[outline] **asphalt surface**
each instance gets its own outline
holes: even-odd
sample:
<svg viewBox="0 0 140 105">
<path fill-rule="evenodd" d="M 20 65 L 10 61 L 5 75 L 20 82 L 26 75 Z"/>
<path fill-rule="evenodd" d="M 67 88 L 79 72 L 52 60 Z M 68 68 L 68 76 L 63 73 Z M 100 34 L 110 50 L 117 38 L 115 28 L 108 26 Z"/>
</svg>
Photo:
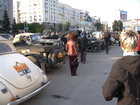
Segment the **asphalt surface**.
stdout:
<svg viewBox="0 0 140 105">
<path fill-rule="evenodd" d="M 50 72 L 46 72 L 48 77 L 52 76 L 52 82 L 48 85 L 49 86 L 32 98 L 21 104 L 19 105 L 116 105 L 117 103 L 117 99 L 115 98 L 111 101 L 105 101 L 102 94 L 102 86 L 106 80 L 109 74 L 113 63 L 120 57 L 122 57 L 123 52 L 119 46 L 117 45 L 119 44 L 113 44 L 110 49 L 109 54 L 107 54 L 106 55 L 105 50 L 101 50 L 100 52 L 96 53 L 91 52 L 87 52 L 87 62 L 84 64 L 80 63 L 79 66 L 77 70 L 77 76 L 71 76 L 67 57 L 65 59 L 66 63 L 62 68 L 58 70 L 54 70 Z"/>
</svg>

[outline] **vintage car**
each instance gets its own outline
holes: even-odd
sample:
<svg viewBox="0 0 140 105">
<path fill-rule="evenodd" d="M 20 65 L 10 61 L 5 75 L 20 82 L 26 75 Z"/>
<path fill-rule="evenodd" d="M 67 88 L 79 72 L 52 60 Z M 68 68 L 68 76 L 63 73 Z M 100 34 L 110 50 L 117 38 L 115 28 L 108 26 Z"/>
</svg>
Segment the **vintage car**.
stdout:
<svg viewBox="0 0 140 105">
<path fill-rule="evenodd" d="M 0 68 L 1 66 L 0 73 L 0 105 L 17 105 L 25 101 L 35 95 L 47 86 L 51 81 L 51 76 L 49 79 L 46 75 L 46 73 L 37 66 L 27 58 L 23 55 L 18 53 L 10 40 L 0 37 Z"/>
<path fill-rule="evenodd" d="M 13 38 L 13 43 L 16 49 L 19 53 L 24 55 L 25 56 L 38 66 L 43 70 L 46 71 L 44 72 L 50 71 L 54 69 L 59 69 L 65 64 L 64 60 L 65 54 L 63 43 L 61 40 L 57 39 L 42 39 L 40 34 L 35 33 L 23 33 L 15 35 L 14 40 Z"/>
<path fill-rule="evenodd" d="M 0 33 L 0 36 L 7 39 L 12 40 L 13 40 L 13 36 L 10 34 Z"/>
</svg>

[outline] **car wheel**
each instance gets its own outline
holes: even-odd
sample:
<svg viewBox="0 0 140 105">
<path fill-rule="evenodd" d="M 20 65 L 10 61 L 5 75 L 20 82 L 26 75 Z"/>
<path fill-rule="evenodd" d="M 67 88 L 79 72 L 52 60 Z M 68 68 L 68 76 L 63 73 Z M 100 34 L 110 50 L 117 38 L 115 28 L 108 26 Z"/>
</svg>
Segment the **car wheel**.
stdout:
<svg viewBox="0 0 140 105">
<path fill-rule="evenodd" d="M 36 58 L 32 56 L 25 56 L 35 64 L 40 67 L 40 65 Z"/>
<path fill-rule="evenodd" d="M 54 69 L 60 69 L 63 65 L 63 60 L 64 54 L 62 58 L 58 58 L 58 54 L 61 53 L 63 54 L 63 51 L 59 49 L 56 49 L 53 53 L 51 58 L 52 60 L 52 65 Z"/>
<path fill-rule="evenodd" d="M 99 44 L 98 43 L 94 43 L 93 45 L 92 43 L 91 50 L 95 53 L 99 52 L 101 48 Z"/>
</svg>

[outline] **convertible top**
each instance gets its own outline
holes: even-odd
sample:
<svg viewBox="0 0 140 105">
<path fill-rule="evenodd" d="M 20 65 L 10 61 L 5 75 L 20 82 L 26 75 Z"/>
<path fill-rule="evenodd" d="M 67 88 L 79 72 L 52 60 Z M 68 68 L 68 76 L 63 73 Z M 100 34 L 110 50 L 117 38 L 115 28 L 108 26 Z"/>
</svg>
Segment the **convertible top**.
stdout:
<svg viewBox="0 0 140 105">
<path fill-rule="evenodd" d="M 13 45 L 12 41 L 4 38 L 0 36 L 0 54 L 8 53 L 12 53 L 17 52 L 14 46 Z"/>
<path fill-rule="evenodd" d="M 77 36 L 81 36 L 80 35 L 81 32 L 77 30 L 75 31 L 68 31 L 62 32 L 59 36 L 59 38 L 62 38 L 67 37 L 65 36 L 69 33 L 74 33 L 76 37 Z"/>
<path fill-rule="evenodd" d="M 9 39 L 3 38 L 1 35 L 0 37 L 0 41 L 3 40 L 7 40 Z"/>
</svg>

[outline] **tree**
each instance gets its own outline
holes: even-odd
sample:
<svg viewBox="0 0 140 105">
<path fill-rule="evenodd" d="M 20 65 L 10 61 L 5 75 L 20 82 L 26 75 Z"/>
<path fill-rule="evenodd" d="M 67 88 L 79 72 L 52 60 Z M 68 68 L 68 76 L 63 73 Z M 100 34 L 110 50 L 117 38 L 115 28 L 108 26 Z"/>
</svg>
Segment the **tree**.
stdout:
<svg viewBox="0 0 140 105">
<path fill-rule="evenodd" d="M 116 21 L 118 20 L 114 20 L 113 25 L 112 24 L 113 31 L 122 31 L 123 24 L 120 20 Z"/>
<path fill-rule="evenodd" d="M 96 28 L 97 26 L 97 30 L 102 30 L 102 24 L 99 22 L 98 21 L 95 25 Z"/>
<path fill-rule="evenodd" d="M 17 26 L 18 30 L 24 30 L 24 23 L 18 23 Z"/>
<path fill-rule="evenodd" d="M 34 23 L 30 23 L 32 24 L 28 24 L 29 30 L 27 31 L 34 33 L 38 33 L 38 32 L 42 33 L 45 28 L 44 24 Z"/>
<path fill-rule="evenodd" d="M 2 24 L 1 24 L 4 32 L 9 33 L 10 29 L 10 20 L 8 16 L 7 10 L 5 8 L 3 16 Z"/>
<path fill-rule="evenodd" d="M 17 25 L 14 17 L 12 25 L 12 32 L 14 36 L 16 33 L 18 33 L 18 30 Z"/>
<path fill-rule="evenodd" d="M 65 31 L 68 31 L 70 26 L 70 22 L 66 22 L 65 27 Z"/>
<path fill-rule="evenodd" d="M 58 23 L 58 31 L 62 31 L 63 27 L 62 23 Z"/>
</svg>

